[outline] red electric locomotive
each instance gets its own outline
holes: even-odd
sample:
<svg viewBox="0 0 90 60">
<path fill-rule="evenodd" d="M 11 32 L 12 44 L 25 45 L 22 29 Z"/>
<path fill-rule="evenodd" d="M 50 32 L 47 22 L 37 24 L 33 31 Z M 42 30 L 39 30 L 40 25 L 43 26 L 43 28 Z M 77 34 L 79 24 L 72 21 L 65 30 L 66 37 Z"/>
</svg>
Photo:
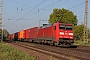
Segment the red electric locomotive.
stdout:
<svg viewBox="0 0 90 60">
<path fill-rule="evenodd" d="M 74 35 L 72 27 L 72 24 L 68 24 L 62 23 L 56 22 L 58 23 L 54 23 L 53 25 L 50 24 L 40 27 L 37 32 L 37 39 L 41 42 L 52 44 L 59 45 L 70 45 L 74 43 Z"/>
</svg>

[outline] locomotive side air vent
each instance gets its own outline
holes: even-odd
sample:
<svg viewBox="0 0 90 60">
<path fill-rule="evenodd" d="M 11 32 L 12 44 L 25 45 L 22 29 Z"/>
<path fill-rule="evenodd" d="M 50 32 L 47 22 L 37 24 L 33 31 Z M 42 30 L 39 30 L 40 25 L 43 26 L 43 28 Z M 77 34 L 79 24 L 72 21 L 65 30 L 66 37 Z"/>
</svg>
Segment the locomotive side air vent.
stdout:
<svg viewBox="0 0 90 60">
<path fill-rule="evenodd" d="M 43 26 L 49 25 L 47 24 L 43 24 Z"/>
<path fill-rule="evenodd" d="M 46 28 L 51 26 L 53 24 L 43 24 L 42 28 Z"/>
</svg>

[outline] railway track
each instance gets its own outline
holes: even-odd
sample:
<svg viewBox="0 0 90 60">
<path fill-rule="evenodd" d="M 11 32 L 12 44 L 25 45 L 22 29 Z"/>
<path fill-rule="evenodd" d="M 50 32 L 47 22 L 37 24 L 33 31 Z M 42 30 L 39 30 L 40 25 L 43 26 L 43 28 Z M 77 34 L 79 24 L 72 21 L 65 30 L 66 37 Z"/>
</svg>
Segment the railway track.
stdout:
<svg viewBox="0 0 90 60">
<path fill-rule="evenodd" d="M 77 48 L 68 48 L 66 49 L 71 50 L 81 52 L 88 53 L 86 54 L 90 53 L 90 49 L 88 50 L 89 49 Z"/>
<path fill-rule="evenodd" d="M 90 50 L 90 47 L 88 46 L 79 46 L 76 48 L 80 49 L 85 50 Z"/>
<path fill-rule="evenodd" d="M 90 52 L 89 48 L 88 50 L 86 50 L 78 48 L 64 48 L 52 46 L 43 45 L 39 44 L 28 43 L 24 42 L 17 42 L 13 44 L 29 49 L 42 53 L 56 58 L 59 59 L 63 60 L 61 59 L 66 60 L 70 60 L 72 58 L 79 60 L 90 60 L 90 56 L 89 58 L 90 54 L 89 52 Z"/>
<path fill-rule="evenodd" d="M 53 57 L 58 59 L 65 60 L 69 60 L 70 59 L 69 56 L 64 55 L 60 54 L 59 54 L 45 50 L 37 48 L 36 49 L 33 45 L 29 45 L 24 43 L 19 42 L 19 45 L 18 43 L 14 43 L 12 44 L 16 45 L 29 49 L 36 51 L 40 53 L 42 53 Z"/>
</svg>

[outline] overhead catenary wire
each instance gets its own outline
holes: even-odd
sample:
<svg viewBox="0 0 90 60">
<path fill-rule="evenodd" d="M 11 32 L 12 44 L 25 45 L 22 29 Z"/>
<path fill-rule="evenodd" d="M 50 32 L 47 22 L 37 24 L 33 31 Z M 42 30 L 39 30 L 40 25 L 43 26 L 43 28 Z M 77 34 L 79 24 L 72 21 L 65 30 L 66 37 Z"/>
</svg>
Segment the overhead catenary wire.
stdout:
<svg viewBox="0 0 90 60">
<path fill-rule="evenodd" d="M 45 10 L 44 9 L 54 5 L 57 3 L 61 2 L 63 0 L 58 0 L 60 1 L 57 1 L 41 9 L 40 10 L 38 9 L 38 11 L 34 12 L 33 13 L 28 15 L 28 16 L 24 16 L 26 15 L 28 14 L 25 14 L 22 18 L 30 16 L 29 15 L 33 15 L 35 13 L 40 11 L 41 10 Z"/>
<path fill-rule="evenodd" d="M 40 9 L 42 10 L 55 4 L 63 0 L 60 0 L 56 2 L 51 4 L 51 5 L 48 6 L 42 9 Z M 70 8 L 71 9 L 75 8 L 81 5 L 86 4 L 84 3 L 77 5 Z M 33 10 L 32 8 L 32 10 L 25 14 L 24 17 L 26 15 Z M 36 5 L 36 7 L 37 7 L 37 6 Z M 35 13 L 35 12 L 34 11 L 34 13 Z M 32 12 L 32 14 L 33 14 L 33 13 Z M 30 13 L 30 15 L 31 15 L 31 14 Z M 20 20 L 20 19 L 19 18 L 19 20 Z M 18 20 L 17 19 L 17 21 L 18 21 Z M 39 11 L 40 11 L 40 10 L 39 10 Z"/>
<path fill-rule="evenodd" d="M 63 0 L 58 0 L 60 1 L 57 1 L 53 3 L 48 6 L 47 6 L 42 9 L 39 10 L 44 10 L 44 9 L 56 4 L 57 3 L 61 2 Z M 35 14 L 33 13 L 39 12 L 37 11 L 35 12 L 34 12 L 31 14 L 29 15 Z M 25 17 L 27 17 L 26 15 Z M 31 24 L 30 23 L 30 25 L 31 25 Z"/>
<path fill-rule="evenodd" d="M 46 0 L 43 1 L 43 2 L 39 4 L 34 8 L 30 11 L 28 12 L 30 12 L 34 9 L 38 7 L 40 5 L 46 1 Z M 54 3 L 47 7 L 51 7 L 50 6 L 55 4 L 63 0 L 60 0 Z M 15 24 L 19 19 L 17 19 L 15 23 L 14 21 Z M 34 13 L 35 13 L 35 12 L 34 11 Z M 26 15 L 26 14 L 25 13 L 25 15 Z"/>
<path fill-rule="evenodd" d="M 63 0 L 58 0 L 60 1 L 57 1 L 41 9 L 37 9 L 39 10 L 35 12 L 34 13 L 39 12 L 42 10 L 43 10 L 50 7 L 51 6 L 55 5 L 57 3 L 61 2 Z M 30 14 L 24 17 L 29 17 L 27 16 L 32 15 Z M 33 14 L 33 13 L 32 13 L 32 14 Z"/>
<path fill-rule="evenodd" d="M 50 7 L 50 6 L 46 6 L 44 9 L 38 9 L 36 12 L 31 13 L 32 11 L 30 13 L 27 14 L 26 12 L 25 16 L 22 17 L 21 19 L 23 19 L 24 20 L 26 18 L 28 14 L 33 15 L 33 13 L 35 13 L 38 12 L 38 10 L 39 10 L 39 13 L 41 10 L 44 10 L 46 8 Z M 84 4 L 84 3 L 82 3 L 75 6 L 71 7 L 69 9 L 74 9 L 74 8 L 78 7 Z M 18 19 L 16 21 L 19 21 L 20 19 Z M 54 4 L 51 4 L 52 7 Z M 31 13 L 31 14 L 30 13 Z M 15 23 L 16 23 L 16 22 Z M 33 24 L 33 23 L 32 24 Z"/>
<path fill-rule="evenodd" d="M 56 2 L 51 4 L 50 5 L 45 7 L 46 8 L 40 9 L 42 10 L 51 6 L 63 0 L 60 0 Z M 24 16 L 28 14 L 29 13 L 25 14 Z M 72 8 L 78 7 L 76 6 Z M 32 8 L 31 12 L 33 10 Z M 67 0 L 67 2 L 68 2 L 68 1 Z M 81 4 L 80 3 L 80 5 L 81 5 Z M 78 6 L 79 6 L 79 5 L 78 4 Z M 36 7 L 37 7 L 37 6 L 36 5 Z M 30 12 L 30 11 L 29 10 L 29 12 Z M 35 12 L 34 11 L 34 13 L 35 13 Z M 33 14 L 33 13 L 32 12 L 32 14 Z M 31 15 L 31 14 L 30 13 L 30 15 Z M 19 18 L 19 20 L 20 20 L 20 19 Z M 18 20 L 17 19 L 17 21 L 18 21 Z"/>
<path fill-rule="evenodd" d="M 39 8 L 39 12 L 55 4 L 61 2 L 63 0 L 60 0 L 56 2 L 51 4 L 50 5 L 45 7 L 41 9 L 40 10 Z M 80 4 L 79 4 L 69 8 L 69 9 L 73 9 L 82 5 L 86 3 L 85 2 Z M 32 12 L 32 14 L 31 14 L 27 16 L 24 17 L 27 17 L 33 14 Z M 33 12 L 35 13 L 38 12 L 37 10 L 36 12 Z M 66 2 L 68 2 L 67 0 Z"/>
<path fill-rule="evenodd" d="M 12 1 L 16 3 L 17 3 L 17 1 L 13 0 Z M 24 5 L 22 4 L 18 2 L 19 6 L 20 5 Z"/>
<path fill-rule="evenodd" d="M 46 1 L 47 0 L 43 0 L 42 2 L 37 5 L 31 10 L 27 13 L 22 16 L 24 16 L 29 13 L 33 11 L 35 9 Z M 17 19 L 16 22 L 13 22 L 15 23 L 21 19 L 23 19 L 21 18 L 19 19 Z M 13 24 L 14 23 L 12 23 L 12 24 Z M 10 24 L 9 23 L 9 25 L 10 25 Z"/>
<path fill-rule="evenodd" d="M 62 0 L 57 1 L 55 3 L 53 3 L 48 6 L 47 6 L 41 9 L 40 9 L 40 11 L 45 9 L 45 8 L 49 8 L 51 6 L 55 5 L 57 3 L 61 2 Z M 46 17 L 44 20 L 47 20 L 46 18 L 49 18 L 49 17 Z M 67 1 L 65 1 L 64 4 L 65 2 L 69 2 L 70 0 L 69 1 L 67 0 Z M 36 12 L 32 13 L 33 14 L 39 11 L 36 11 Z M 35 22 L 31 24 L 29 24 L 30 25 L 34 24 Z M 37 21 L 38 22 L 39 20 Z M 26 16 L 26 17 L 28 17 Z M 31 14 L 30 14 L 31 15 Z M 43 20 L 43 19 L 42 20 Z"/>
<path fill-rule="evenodd" d="M 41 3 L 36 6 L 31 10 L 22 16 L 21 18 L 25 17 L 25 15 L 29 14 L 31 12 L 35 9 L 46 1 L 47 0 L 43 0 Z"/>
<path fill-rule="evenodd" d="M 57 1 L 53 3 L 48 6 L 44 7 L 47 8 L 53 5 L 62 1 L 63 0 L 58 0 L 60 1 Z M 25 16 L 26 15 L 34 9 L 33 7 L 33 9 L 24 15 Z M 41 4 L 45 1 L 47 0 L 44 0 Z M 38 5 L 35 7 L 36 8 Z M 45 8 L 41 9 L 42 10 Z M 39 5 L 40 5 L 40 4 L 39 3 Z M 35 12 L 34 11 L 34 13 L 35 13 Z M 32 14 L 33 14 L 33 13 L 32 12 Z M 17 15 L 18 15 L 18 14 L 17 13 Z M 30 13 L 30 15 L 31 15 L 31 14 Z M 20 20 L 20 19 L 19 18 L 19 20 Z"/>
<path fill-rule="evenodd" d="M 25 4 L 26 5 L 22 4 L 23 5 L 20 12 L 18 12 L 18 8 L 19 10 L 18 5 L 17 8 L 17 15 L 16 13 L 12 19 L 13 21 L 14 19 L 15 18 L 22 12 L 24 7 L 28 5 L 32 0 L 31 0 L 29 1 Z M 17 2 L 17 5 L 21 3 L 19 3 Z M 17 1 L 15 1 L 15 2 L 16 2 Z M 14 0 L 13 0 L 13 1 L 14 1 Z"/>
<path fill-rule="evenodd" d="M 37 5 L 32 9 L 21 17 L 19 20 L 23 18 L 23 17 L 31 12 L 35 9 L 46 1 L 47 0 L 43 0 L 40 4 Z M 18 19 L 17 20 L 18 22 Z"/>
</svg>

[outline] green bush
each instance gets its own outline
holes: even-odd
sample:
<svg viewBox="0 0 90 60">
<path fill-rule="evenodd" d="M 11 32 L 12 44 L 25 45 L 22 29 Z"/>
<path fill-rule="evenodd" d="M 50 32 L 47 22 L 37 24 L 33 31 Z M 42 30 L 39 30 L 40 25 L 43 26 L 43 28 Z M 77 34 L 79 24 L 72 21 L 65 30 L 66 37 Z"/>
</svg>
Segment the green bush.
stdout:
<svg viewBox="0 0 90 60">
<path fill-rule="evenodd" d="M 87 45 L 86 43 L 86 46 L 90 46 L 90 39 Z"/>
<path fill-rule="evenodd" d="M 74 43 L 74 45 L 81 45 L 90 46 L 90 39 L 88 43 L 86 43 L 83 41 L 79 40 L 75 40 Z"/>
<path fill-rule="evenodd" d="M 30 57 L 29 55 L 22 52 L 17 49 L 12 47 L 7 44 L 1 43 L 0 41 L 0 60 L 35 60 L 35 57 Z"/>
</svg>

